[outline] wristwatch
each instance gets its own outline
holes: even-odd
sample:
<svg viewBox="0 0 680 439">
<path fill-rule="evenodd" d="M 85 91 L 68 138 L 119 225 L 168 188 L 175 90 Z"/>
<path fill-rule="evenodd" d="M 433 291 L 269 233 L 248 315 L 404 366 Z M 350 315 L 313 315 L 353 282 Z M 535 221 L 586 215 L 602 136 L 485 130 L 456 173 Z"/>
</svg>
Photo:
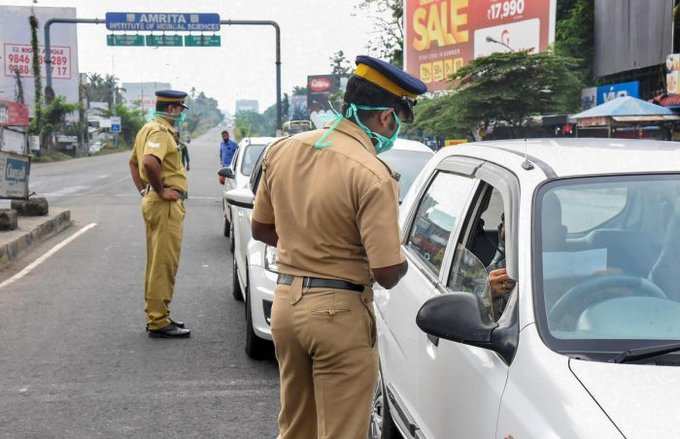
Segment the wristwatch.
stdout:
<svg viewBox="0 0 680 439">
<path fill-rule="evenodd" d="M 143 197 L 145 196 L 147 192 L 147 188 L 146 187 L 140 190 L 139 191 L 139 192 L 142 198 Z"/>
</svg>

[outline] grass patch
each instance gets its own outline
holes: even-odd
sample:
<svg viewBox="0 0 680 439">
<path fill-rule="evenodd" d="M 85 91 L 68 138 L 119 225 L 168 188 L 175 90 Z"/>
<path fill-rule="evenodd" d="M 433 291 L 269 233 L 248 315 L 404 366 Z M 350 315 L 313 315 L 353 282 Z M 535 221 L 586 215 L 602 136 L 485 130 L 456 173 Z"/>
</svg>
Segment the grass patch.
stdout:
<svg viewBox="0 0 680 439">
<path fill-rule="evenodd" d="M 51 151 L 43 154 L 39 156 L 33 155 L 31 159 L 32 163 L 46 163 L 70 160 L 74 158 L 73 156 L 57 151 Z"/>
</svg>

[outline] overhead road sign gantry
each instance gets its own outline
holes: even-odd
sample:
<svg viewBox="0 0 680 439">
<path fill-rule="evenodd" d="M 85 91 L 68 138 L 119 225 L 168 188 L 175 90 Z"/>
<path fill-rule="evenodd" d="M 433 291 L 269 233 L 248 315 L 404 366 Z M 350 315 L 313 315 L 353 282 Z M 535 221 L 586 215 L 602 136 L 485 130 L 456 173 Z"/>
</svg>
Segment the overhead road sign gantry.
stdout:
<svg viewBox="0 0 680 439">
<path fill-rule="evenodd" d="M 189 35 L 184 37 L 184 42 L 186 47 L 221 47 L 221 35 Z"/>
<path fill-rule="evenodd" d="M 145 46 L 145 40 L 143 35 L 117 34 L 108 34 L 107 37 L 107 46 Z"/>
<path fill-rule="evenodd" d="M 159 31 L 182 32 L 180 31 L 211 32 L 216 32 L 220 30 L 220 19 L 219 14 L 213 13 L 175 13 L 153 12 L 149 13 L 129 12 L 108 12 L 106 15 L 106 26 L 108 30 L 115 31 L 145 31 L 150 32 Z"/>
</svg>

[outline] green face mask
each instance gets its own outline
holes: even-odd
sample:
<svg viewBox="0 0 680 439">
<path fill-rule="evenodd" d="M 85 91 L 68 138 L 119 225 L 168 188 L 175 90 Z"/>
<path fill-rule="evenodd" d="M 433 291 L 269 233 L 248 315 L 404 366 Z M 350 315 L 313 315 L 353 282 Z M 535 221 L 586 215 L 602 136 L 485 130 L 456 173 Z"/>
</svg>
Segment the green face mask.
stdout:
<svg viewBox="0 0 680 439">
<path fill-rule="evenodd" d="M 181 127 L 186 118 L 185 110 L 178 115 L 172 115 L 166 112 L 156 111 L 155 110 L 154 115 L 155 116 L 159 116 L 164 118 L 172 122 L 175 127 Z"/>
<path fill-rule="evenodd" d="M 315 144 L 315 148 L 320 149 L 330 146 L 330 143 L 325 141 L 328 137 L 344 118 L 354 121 L 368 136 L 370 139 L 374 140 L 374 146 L 378 155 L 389 150 L 393 147 L 401 128 L 401 121 L 394 111 L 392 114 L 395 120 L 397 127 L 392 136 L 388 137 L 375 132 L 366 126 L 358 117 L 358 110 L 375 111 L 383 111 L 393 109 L 390 107 L 376 107 L 351 104 L 344 115 L 338 113 L 336 119 L 326 132 Z"/>
</svg>

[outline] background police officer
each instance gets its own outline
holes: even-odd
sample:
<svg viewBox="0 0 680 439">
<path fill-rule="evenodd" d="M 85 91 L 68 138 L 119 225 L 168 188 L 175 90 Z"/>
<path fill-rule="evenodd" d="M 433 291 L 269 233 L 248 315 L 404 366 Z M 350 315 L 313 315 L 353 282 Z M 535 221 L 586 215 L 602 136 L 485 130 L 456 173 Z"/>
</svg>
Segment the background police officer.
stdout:
<svg viewBox="0 0 680 439">
<path fill-rule="evenodd" d="M 386 288 L 393 288 L 407 271 L 407 262 L 401 253 L 398 220 L 398 185 L 390 170 L 376 155 L 390 149 L 396 138 L 402 121 L 412 121 L 414 98 L 426 91 L 426 85 L 393 66 L 372 57 L 357 57 L 357 68 L 348 83 L 342 112 L 328 129 L 301 133 L 272 145 L 263 162 L 263 178 L 257 193 L 252 220 L 253 237 L 278 248 L 279 277 L 272 313 L 271 329 L 280 368 L 281 390 L 281 409 L 279 421 L 279 439 L 367 438 L 371 398 L 377 379 L 378 362 L 371 286 L 374 280 Z"/>
<path fill-rule="evenodd" d="M 185 212 L 183 201 L 186 197 L 187 187 L 186 173 L 182 163 L 181 152 L 177 144 L 177 131 L 175 127 L 181 125 L 183 111 L 188 108 L 184 103 L 187 94 L 179 91 L 166 90 L 157 92 L 156 117 L 142 127 L 138 133 L 129 163 L 131 175 L 135 185 L 142 196 L 142 212 L 146 227 L 147 249 L 147 261 L 145 279 L 145 307 L 148 335 L 152 337 L 172 338 L 190 336 L 190 330 L 185 328 L 184 323 L 170 319 L 169 305 L 173 296 L 176 274 L 179 261 Z"/>
</svg>

